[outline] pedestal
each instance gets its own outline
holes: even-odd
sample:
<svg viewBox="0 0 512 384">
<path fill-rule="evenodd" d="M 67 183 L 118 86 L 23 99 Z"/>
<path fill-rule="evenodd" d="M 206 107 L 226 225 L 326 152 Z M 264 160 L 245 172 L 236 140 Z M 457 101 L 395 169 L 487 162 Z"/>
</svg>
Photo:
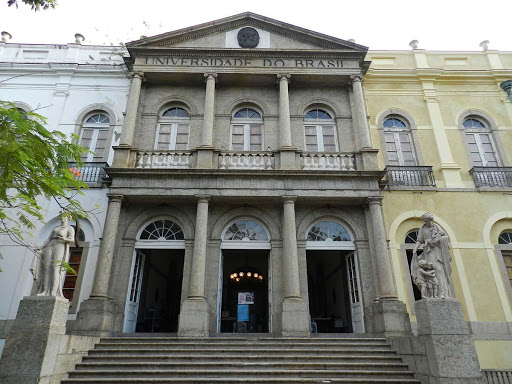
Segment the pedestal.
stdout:
<svg viewBox="0 0 512 384">
<path fill-rule="evenodd" d="M 303 299 L 295 298 L 285 298 L 283 302 L 282 321 L 282 337 L 310 337 L 310 322 L 309 311 Z"/>
<path fill-rule="evenodd" d="M 0 383 L 5 384 L 33 384 L 39 382 L 41 377 L 52 374 L 59 348 L 59 343 L 66 330 L 66 324 L 69 306 L 68 300 L 60 297 L 42 297 L 32 296 L 23 298 L 20 304 L 15 322 L 7 338 L 0 363 Z"/>
<path fill-rule="evenodd" d="M 474 342 L 463 315 L 461 304 L 455 299 L 423 299 L 415 303 L 418 326 L 418 335 L 420 342 L 424 343 L 430 372 L 429 383 L 434 384 L 483 384 L 484 382 L 481 376 L 480 369 Z"/>
<path fill-rule="evenodd" d="M 178 337 L 209 337 L 209 314 L 207 301 L 203 298 L 194 299 L 188 298 L 183 303 L 179 317 L 179 324 Z"/>
<path fill-rule="evenodd" d="M 213 163 L 214 149 L 210 147 L 198 147 L 197 149 L 196 147 L 197 155 L 197 159 L 196 168 L 199 169 L 212 169 L 213 167 Z"/>
<path fill-rule="evenodd" d="M 297 169 L 296 162 L 296 149 L 294 148 L 281 148 L 279 149 L 280 159 L 280 169 L 287 170 L 295 170 Z"/>
<path fill-rule="evenodd" d="M 374 332 L 387 337 L 394 337 L 411 336 L 412 334 L 411 326 L 406 306 L 403 302 L 396 300 L 384 300 L 373 303 Z"/>
<path fill-rule="evenodd" d="M 115 318 L 117 314 L 117 306 L 112 299 L 104 298 L 89 298 L 82 303 L 75 322 L 72 328 L 72 333 L 76 334 L 92 336 L 111 336 L 115 329 Z"/>
</svg>

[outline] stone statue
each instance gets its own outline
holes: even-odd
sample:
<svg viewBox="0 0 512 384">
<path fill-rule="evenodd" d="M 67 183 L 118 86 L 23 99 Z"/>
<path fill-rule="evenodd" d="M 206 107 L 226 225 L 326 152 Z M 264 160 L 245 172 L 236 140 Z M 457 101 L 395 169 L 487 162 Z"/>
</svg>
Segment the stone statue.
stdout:
<svg viewBox="0 0 512 384">
<path fill-rule="evenodd" d="M 426 294 L 424 298 L 450 298 L 454 297 L 452 289 L 451 270 L 451 256 L 449 250 L 449 238 L 439 226 L 433 222 L 433 215 L 427 212 L 420 217 L 426 223 L 419 229 L 418 233 L 417 242 L 413 250 L 413 256 L 411 264 L 411 272 L 412 280 L 422 291 L 422 298 Z M 423 253 L 418 256 L 417 251 L 419 248 L 423 248 Z M 422 263 L 423 267 L 419 265 L 423 259 L 426 263 Z M 427 285 L 424 291 L 422 288 L 423 284 Z M 432 274 L 428 271 L 432 268 Z"/>
<path fill-rule="evenodd" d="M 68 216 L 64 214 L 60 216 L 61 221 L 61 225 L 54 227 L 51 232 L 49 237 L 41 247 L 37 249 L 31 269 L 37 284 L 37 296 L 54 296 L 63 297 L 62 287 L 65 274 L 65 269 L 62 263 L 69 261 L 69 245 L 75 241 L 75 231 L 68 223 Z"/>
</svg>

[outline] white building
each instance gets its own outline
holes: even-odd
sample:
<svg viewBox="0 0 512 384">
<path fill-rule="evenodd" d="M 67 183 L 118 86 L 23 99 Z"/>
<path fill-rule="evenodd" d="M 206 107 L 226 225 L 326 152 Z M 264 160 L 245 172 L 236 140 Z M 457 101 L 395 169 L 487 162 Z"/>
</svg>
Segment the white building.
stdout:
<svg viewBox="0 0 512 384">
<path fill-rule="evenodd" d="M 26 111 L 33 111 L 47 118 L 49 129 L 79 135 L 82 145 L 90 147 L 98 156 L 83 159 L 88 163 L 82 174 L 90 187 L 80 199 L 85 209 L 92 211 L 89 218 L 80 223 L 85 239 L 75 251 L 75 259 L 81 255 L 82 263 L 77 277 L 68 279 L 68 295 L 72 298 L 69 319 L 75 319 L 79 302 L 88 297 L 98 254 L 99 240 L 103 231 L 104 218 L 107 201 L 105 184 L 101 183 L 102 167 L 106 164 L 111 164 L 113 153 L 111 149 L 119 139 L 127 96 L 130 84 L 119 47 L 91 46 L 82 45 L 79 36 L 76 42 L 65 45 L 8 44 L 0 41 L 0 100 L 12 102 L 18 107 Z M 33 256 L 30 251 L 16 246 L 7 238 L 0 238 L 1 259 L 0 263 L 2 271 L 0 278 L 0 351 L 17 311 L 20 300 L 25 296 L 30 295 L 33 281 L 29 269 Z M 27 242 L 41 244 L 46 238 L 58 219 L 59 209 L 55 203 L 47 202 L 42 204 L 47 210 L 47 223 L 37 225 L 33 238 L 27 237 Z"/>
</svg>

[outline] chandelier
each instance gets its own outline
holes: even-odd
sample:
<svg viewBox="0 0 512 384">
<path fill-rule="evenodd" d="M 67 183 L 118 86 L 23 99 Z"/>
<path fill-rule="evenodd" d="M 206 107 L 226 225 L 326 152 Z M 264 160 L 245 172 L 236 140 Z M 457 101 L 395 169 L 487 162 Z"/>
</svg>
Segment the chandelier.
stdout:
<svg viewBox="0 0 512 384">
<path fill-rule="evenodd" d="M 249 282 L 253 281 L 256 282 L 263 281 L 263 276 L 261 273 L 253 271 L 246 269 L 244 269 L 230 274 L 230 278 L 232 282 L 236 283 L 243 282 Z"/>
</svg>

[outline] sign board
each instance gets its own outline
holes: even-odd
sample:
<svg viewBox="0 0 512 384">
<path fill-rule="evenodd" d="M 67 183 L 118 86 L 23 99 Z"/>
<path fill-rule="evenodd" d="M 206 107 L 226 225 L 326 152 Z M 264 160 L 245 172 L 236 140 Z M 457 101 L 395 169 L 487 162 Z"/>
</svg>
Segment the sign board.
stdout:
<svg viewBox="0 0 512 384">
<path fill-rule="evenodd" d="M 245 304 L 241 304 L 243 305 L 238 305 L 237 317 L 237 321 L 241 322 L 248 321 L 249 321 L 249 305 Z"/>
<path fill-rule="evenodd" d="M 238 304 L 254 304 L 254 292 L 239 292 L 238 295 Z"/>
</svg>

